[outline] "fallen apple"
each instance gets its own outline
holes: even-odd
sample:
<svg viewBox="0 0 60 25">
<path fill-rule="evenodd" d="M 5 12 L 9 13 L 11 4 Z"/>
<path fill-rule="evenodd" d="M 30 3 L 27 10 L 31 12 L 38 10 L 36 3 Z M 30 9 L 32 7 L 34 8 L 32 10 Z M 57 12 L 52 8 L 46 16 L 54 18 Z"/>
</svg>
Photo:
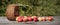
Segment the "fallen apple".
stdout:
<svg viewBox="0 0 60 25">
<path fill-rule="evenodd" d="M 22 20 L 24 17 L 25 16 L 21 16 Z"/>
<path fill-rule="evenodd" d="M 23 20 L 23 22 L 27 22 L 28 20 L 28 19 L 24 17 Z"/>
<path fill-rule="evenodd" d="M 51 16 L 47 17 L 48 22 L 49 21 L 52 21 L 54 19 L 52 18 L 54 17 Z"/>
<path fill-rule="evenodd" d="M 20 17 L 16 17 L 16 21 L 18 21 L 18 18 Z"/>
<path fill-rule="evenodd" d="M 53 17 L 49 17 L 48 20 L 51 21 L 53 20 Z"/>
<path fill-rule="evenodd" d="M 44 17 L 42 17 L 42 21 L 46 21 L 46 18 Z"/>
<path fill-rule="evenodd" d="M 20 18 L 20 16 L 17 16 L 16 19 L 17 22 L 18 18 Z"/>
<path fill-rule="evenodd" d="M 18 18 L 18 22 L 22 22 L 22 18 Z"/>
<path fill-rule="evenodd" d="M 35 22 L 39 21 L 38 20 L 36 16 L 33 18 L 34 23 Z"/>
<path fill-rule="evenodd" d="M 33 19 L 35 23 L 36 22 L 39 20 L 36 18 Z"/>
<path fill-rule="evenodd" d="M 33 18 L 37 16 L 33 16 L 30 18 L 35 19 Z"/>
<path fill-rule="evenodd" d="M 28 17 L 28 21 L 33 21 L 33 20 L 29 15 Z"/>
<path fill-rule="evenodd" d="M 20 17 L 16 17 L 16 21 L 21 22 L 22 22 L 22 18 Z"/>
<path fill-rule="evenodd" d="M 38 17 L 38 21 L 42 21 L 42 17 Z"/>
</svg>

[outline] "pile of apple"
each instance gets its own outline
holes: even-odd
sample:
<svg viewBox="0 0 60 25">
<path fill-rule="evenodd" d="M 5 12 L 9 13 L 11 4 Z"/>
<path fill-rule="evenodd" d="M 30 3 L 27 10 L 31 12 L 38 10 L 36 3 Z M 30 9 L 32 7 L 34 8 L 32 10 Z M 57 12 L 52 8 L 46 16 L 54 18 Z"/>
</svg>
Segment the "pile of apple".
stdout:
<svg viewBox="0 0 60 25">
<path fill-rule="evenodd" d="M 52 21 L 53 19 L 53 17 L 51 16 L 46 17 L 42 17 L 32 16 L 18 16 L 17 18 L 16 16 L 16 21 L 21 22 L 33 21 L 35 22 L 40 21 Z"/>
</svg>

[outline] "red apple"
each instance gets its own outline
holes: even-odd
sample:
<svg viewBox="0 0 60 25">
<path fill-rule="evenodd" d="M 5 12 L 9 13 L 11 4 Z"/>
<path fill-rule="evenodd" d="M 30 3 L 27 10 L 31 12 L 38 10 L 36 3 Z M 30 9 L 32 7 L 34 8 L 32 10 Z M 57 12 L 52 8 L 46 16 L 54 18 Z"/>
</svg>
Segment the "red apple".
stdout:
<svg viewBox="0 0 60 25">
<path fill-rule="evenodd" d="M 33 19 L 35 23 L 36 22 L 39 20 L 36 18 Z"/>
<path fill-rule="evenodd" d="M 42 17 L 38 17 L 38 21 L 42 21 L 43 20 Z"/>
<path fill-rule="evenodd" d="M 22 22 L 22 18 L 20 17 L 18 17 L 17 16 L 16 21 L 21 22 Z"/>
<path fill-rule="evenodd" d="M 18 22 L 22 22 L 22 18 L 18 18 Z"/>
<path fill-rule="evenodd" d="M 31 18 L 33 19 L 37 16 L 33 16 Z"/>
<path fill-rule="evenodd" d="M 25 16 L 21 16 L 22 20 L 24 17 Z"/>
<path fill-rule="evenodd" d="M 17 21 L 20 16 L 17 16 L 16 18 L 16 22 Z"/>
<path fill-rule="evenodd" d="M 44 17 L 42 17 L 42 21 L 46 21 L 46 18 Z"/>
<path fill-rule="evenodd" d="M 24 17 L 23 20 L 23 22 L 27 22 L 28 21 L 27 17 Z"/>
<path fill-rule="evenodd" d="M 34 23 L 35 22 L 39 21 L 38 20 L 36 16 L 33 18 Z"/>
<path fill-rule="evenodd" d="M 47 18 L 48 21 L 52 21 L 53 19 L 54 18 L 50 16 L 48 17 Z"/>
<path fill-rule="evenodd" d="M 48 20 L 51 21 L 54 19 L 51 17 L 49 17 Z"/>
<path fill-rule="evenodd" d="M 33 20 L 29 15 L 28 17 L 28 21 L 32 21 Z"/>
</svg>

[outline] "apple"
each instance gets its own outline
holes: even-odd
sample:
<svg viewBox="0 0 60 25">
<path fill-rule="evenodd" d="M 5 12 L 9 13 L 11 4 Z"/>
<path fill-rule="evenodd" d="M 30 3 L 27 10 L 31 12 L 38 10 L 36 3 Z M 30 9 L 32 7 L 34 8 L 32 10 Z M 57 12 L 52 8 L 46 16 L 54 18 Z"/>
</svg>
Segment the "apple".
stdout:
<svg viewBox="0 0 60 25">
<path fill-rule="evenodd" d="M 16 18 L 16 22 L 17 21 L 20 16 L 17 16 Z"/>
<path fill-rule="evenodd" d="M 18 22 L 22 22 L 22 18 L 18 18 Z"/>
<path fill-rule="evenodd" d="M 48 16 L 47 19 L 48 21 L 52 21 L 53 19 L 53 17 L 52 16 Z"/>
<path fill-rule="evenodd" d="M 33 19 L 35 23 L 36 22 L 39 20 L 36 18 Z"/>
<path fill-rule="evenodd" d="M 53 17 L 49 17 L 48 20 L 51 21 L 53 20 Z"/>
<path fill-rule="evenodd" d="M 20 17 L 16 17 L 16 21 L 21 22 L 22 22 L 22 18 Z"/>
<path fill-rule="evenodd" d="M 42 21 L 42 17 L 38 17 L 38 21 Z"/>
<path fill-rule="evenodd" d="M 44 17 L 42 17 L 42 21 L 46 21 L 46 18 Z"/>
<path fill-rule="evenodd" d="M 28 21 L 27 17 L 24 17 L 23 20 L 23 22 L 27 22 Z"/>
<path fill-rule="evenodd" d="M 21 16 L 22 20 L 24 17 L 25 16 Z"/>
<path fill-rule="evenodd" d="M 23 22 L 27 22 L 27 18 L 23 18 Z"/>
<path fill-rule="evenodd" d="M 18 18 L 20 17 L 16 17 L 16 21 L 18 21 Z"/>
<path fill-rule="evenodd" d="M 28 21 L 33 21 L 33 20 L 29 15 L 28 17 Z"/>
<path fill-rule="evenodd" d="M 37 17 L 35 16 L 34 15 L 33 21 L 36 22 L 38 21 Z"/>
<path fill-rule="evenodd" d="M 35 19 L 33 18 L 37 16 L 33 16 L 30 18 Z"/>
</svg>

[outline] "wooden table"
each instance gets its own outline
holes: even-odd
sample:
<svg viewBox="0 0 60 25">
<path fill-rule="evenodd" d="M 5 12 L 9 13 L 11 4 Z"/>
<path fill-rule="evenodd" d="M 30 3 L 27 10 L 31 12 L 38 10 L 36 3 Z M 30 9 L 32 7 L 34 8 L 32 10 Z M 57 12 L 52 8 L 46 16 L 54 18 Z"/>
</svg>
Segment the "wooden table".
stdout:
<svg viewBox="0 0 60 25">
<path fill-rule="evenodd" d="M 15 21 L 10 21 L 6 19 L 8 18 L 4 17 L 0 17 L 0 25 L 60 25 L 60 16 L 53 16 L 54 20 L 55 21 L 48 22 L 50 21 L 47 21 L 43 22 L 45 21 L 37 22 L 32 22 L 34 21 L 30 22 L 19 22 L 19 23 Z"/>
</svg>

